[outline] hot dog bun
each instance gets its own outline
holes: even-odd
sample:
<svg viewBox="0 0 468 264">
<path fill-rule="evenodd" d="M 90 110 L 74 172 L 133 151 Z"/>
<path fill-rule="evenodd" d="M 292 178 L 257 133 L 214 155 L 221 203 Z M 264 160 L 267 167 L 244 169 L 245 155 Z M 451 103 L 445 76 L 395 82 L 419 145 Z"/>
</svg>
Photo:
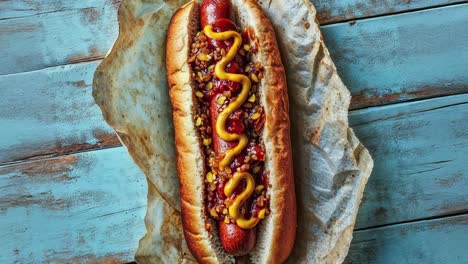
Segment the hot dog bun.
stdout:
<svg viewBox="0 0 468 264">
<path fill-rule="evenodd" d="M 282 65 L 273 27 L 259 5 L 254 0 L 232 0 L 233 9 L 237 24 L 241 28 L 251 27 L 259 41 L 257 59 L 262 62 L 265 71 L 259 87 L 261 96 L 260 101 L 265 110 L 266 119 L 262 135 L 266 154 L 265 164 L 270 185 L 267 193 L 271 196 L 270 205 L 271 213 L 258 226 L 258 234 L 256 246 L 250 254 L 253 263 L 283 263 L 291 252 L 294 243 L 296 226 L 296 208 L 289 126 L 289 108 L 285 72 Z M 202 263 L 231 263 L 235 261 L 234 257 L 226 253 L 222 248 L 217 230 L 213 228 L 210 232 L 205 228 L 206 224 L 216 227 L 215 221 L 209 217 L 204 204 L 204 177 L 205 173 L 204 158 L 194 122 L 194 111 L 196 101 L 192 87 L 191 70 L 188 62 L 193 37 L 199 29 L 199 2 L 191 1 L 176 12 L 169 25 L 166 50 L 166 66 L 172 104 L 180 186 L 182 223 L 184 228 L 184 234 L 189 248 L 197 260 Z"/>
</svg>

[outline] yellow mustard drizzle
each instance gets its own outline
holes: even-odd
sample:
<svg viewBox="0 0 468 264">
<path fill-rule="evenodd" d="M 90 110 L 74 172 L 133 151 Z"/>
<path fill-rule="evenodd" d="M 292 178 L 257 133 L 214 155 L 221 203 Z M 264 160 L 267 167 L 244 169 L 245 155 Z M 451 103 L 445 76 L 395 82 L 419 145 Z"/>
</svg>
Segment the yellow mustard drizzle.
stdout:
<svg viewBox="0 0 468 264">
<path fill-rule="evenodd" d="M 240 228 L 247 229 L 253 228 L 265 215 L 266 209 L 261 209 L 257 217 L 252 217 L 246 220 L 240 212 L 240 208 L 244 201 L 250 197 L 254 191 L 255 187 L 255 182 L 251 174 L 247 172 L 236 172 L 233 176 L 227 183 L 224 190 L 226 196 L 230 197 L 243 179 L 247 182 L 245 190 L 235 198 L 233 203 L 229 207 L 229 214 L 232 218 L 236 220 L 236 223 Z"/>
<path fill-rule="evenodd" d="M 222 57 L 220 61 L 215 64 L 215 73 L 218 78 L 223 80 L 227 80 L 240 83 L 242 84 L 242 90 L 238 97 L 232 102 L 220 113 L 216 122 L 216 130 L 221 139 L 228 141 L 232 141 L 239 140 L 238 145 L 234 148 L 230 149 L 226 152 L 224 157 L 220 162 L 220 168 L 222 169 L 230 164 L 235 156 L 239 154 L 248 144 L 248 140 L 246 134 L 239 134 L 229 133 L 225 128 L 228 117 L 244 103 L 247 99 L 251 85 L 251 81 L 246 75 L 229 73 L 225 72 L 225 68 L 229 62 L 233 60 L 236 55 L 239 48 L 242 43 L 242 37 L 237 31 L 214 32 L 211 25 L 208 25 L 204 27 L 204 32 L 209 38 L 217 40 L 226 40 L 234 38 L 234 43 L 225 56 Z"/>
<path fill-rule="evenodd" d="M 220 113 L 216 122 L 216 130 L 221 139 L 228 141 L 232 141 L 239 140 L 238 145 L 234 148 L 227 150 L 224 157 L 219 165 L 221 169 L 229 165 L 234 157 L 240 153 L 248 145 L 248 140 L 246 134 L 239 134 L 229 133 L 225 128 L 228 117 L 246 101 L 251 87 L 251 81 L 246 75 L 229 73 L 225 72 L 226 65 L 234 59 L 242 42 L 242 37 L 237 31 L 214 32 L 211 25 L 207 25 L 204 29 L 205 35 L 212 39 L 219 40 L 219 41 L 234 38 L 234 43 L 227 53 L 215 66 L 215 74 L 219 79 L 242 83 L 242 89 L 238 97 L 232 102 Z M 235 198 L 232 204 L 228 207 L 230 216 L 234 219 L 239 227 L 245 229 L 250 229 L 256 226 L 260 220 L 265 217 L 266 209 L 259 210 L 258 217 L 253 217 L 246 219 L 240 212 L 241 205 L 253 194 L 255 187 L 255 181 L 252 175 L 247 172 L 235 172 L 233 176 L 227 183 L 224 189 L 225 195 L 229 197 L 233 194 L 235 190 L 242 180 L 247 182 L 245 190 Z"/>
</svg>

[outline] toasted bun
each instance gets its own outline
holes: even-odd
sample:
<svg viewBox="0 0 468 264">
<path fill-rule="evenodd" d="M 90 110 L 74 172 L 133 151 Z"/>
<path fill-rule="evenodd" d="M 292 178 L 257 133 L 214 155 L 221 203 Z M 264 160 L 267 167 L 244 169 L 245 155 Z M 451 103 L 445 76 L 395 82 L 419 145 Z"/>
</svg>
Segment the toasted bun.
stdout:
<svg viewBox="0 0 468 264">
<path fill-rule="evenodd" d="M 259 88 L 266 119 L 262 137 L 265 147 L 266 159 L 265 166 L 271 186 L 268 190 L 270 197 L 270 214 L 258 224 L 257 242 L 255 248 L 250 254 L 253 263 L 283 263 L 291 252 L 294 243 L 296 226 L 296 208 L 289 124 L 289 108 L 285 72 L 282 65 L 273 27 L 259 5 L 253 0 L 232 0 L 234 14 L 240 28 L 252 27 L 259 43 L 259 51 L 254 59 L 262 62 L 265 72 Z M 213 227 L 217 226 L 207 214 L 204 203 L 204 158 L 194 123 L 194 110 L 196 103 L 191 77 L 191 69 L 188 60 L 193 37 L 199 29 L 199 4 L 195 1 L 191 1 L 176 12 L 170 22 L 167 39 L 166 56 L 166 65 L 172 103 L 181 197 L 181 211 L 185 237 L 189 248 L 197 260 L 202 263 L 235 263 L 234 257 L 226 253 L 222 248 L 217 230 L 212 228 L 211 234 L 204 228 L 207 222 Z"/>
</svg>

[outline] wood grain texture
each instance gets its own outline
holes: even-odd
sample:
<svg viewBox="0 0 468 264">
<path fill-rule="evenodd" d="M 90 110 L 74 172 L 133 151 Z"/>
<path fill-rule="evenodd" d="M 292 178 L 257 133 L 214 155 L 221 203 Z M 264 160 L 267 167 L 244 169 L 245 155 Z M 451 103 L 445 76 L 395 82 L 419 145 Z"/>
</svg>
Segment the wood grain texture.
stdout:
<svg viewBox="0 0 468 264">
<path fill-rule="evenodd" d="M 66 153 L 81 151 L 94 148 L 116 146 L 120 144 L 113 131 L 104 121 L 100 111 L 96 105 L 91 94 L 92 77 L 98 62 L 64 66 L 19 74 L 0 76 L 0 97 L 2 101 L 0 105 L 0 124 L 2 128 L 0 140 L 0 164 L 15 161 L 50 155 L 60 155 Z"/>
<path fill-rule="evenodd" d="M 468 193 L 465 188 L 468 184 L 468 94 L 459 95 L 408 103 L 366 109 L 352 112 L 350 116 L 350 124 L 362 142 L 369 150 L 374 160 L 374 169 L 367 185 L 359 213 L 356 228 L 363 228 L 462 212 L 468 212 Z"/>
<path fill-rule="evenodd" d="M 352 108 L 357 108 L 436 96 L 468 92 L 468 44 L 468 32 L 465 28 L 467 21 L 468 5 L 458 5 L 429 11 L 365 20 L 352 26 L 346 23 L 327 26 L 323 27 L 326 40 L 342 77 L 353 93 Z M 0 106 L 0 126 L 6 127 L 5 136 L 0 138 L 0 163 L 10 162 L 55 153 L 61 154 L 93 148 L 120 145 L 110 128 L 103 122 L 98 109 L 92 102 L 90 85 L 97 62 L 58 67 L 20 74 L 0 76 L 0 94 L 6 103 Z M 8 63 L 3 69 L 13 65 Z"/>
<path fill-rule="evenodd" d="M 348 0 L 312 0 L 312 2 L 315 6 L 318 12 L 317 17 L 321 24 L 335 23 L 335 22 L 362 18 L 408 11 L 456 3 L 465 2 L 458 0 L 394 0 L 390 1 Z"/>
<path fill-rule="evenodd" d="M 146 181 L 144 176 L 131 161 L 123 147 L 90 152 L 0 167 L 0 234 L 2 242 L 0 249 L 0 262 L 5 263 L 113 263 L 132 260 L 139 240 L 145 232 L 143 220 L 146 209 Z"/>
<path fill-rule="evenodd" d="M 82 0 L 78 1 L 74 0 L 57 0 L 53 1 L 47 0 L 20 0 L 22 1 L 14 0 L 2 0 L 0 3 L 0 20 L 3 20 L 31 16 L 42 15 L 48 13 L 60 12 L 70 10 L 74 10 L 94 8 L 103 8 L 110 5 L 117 6 L 122 0 Z"/>
<path fill-rule="evenodd" d="M 143 220 L 146 189 L 143 176 L 122 147 L 114 148 L 0 167 L 0 227 L 3 240 L 7 241 L 6 246 L 0 248 L 0 256 L 14 257 L 27 263 L 31 255 L 34 260 L 44 258 L 65 262 L 74 260 L 112 258 L 129 260 L 143 231 L 135 228 L 143 228 Z M 356 227 L 361 228 L 462 212 L 466 212 L 468 203 L 466 166 L 468 154 L 468 94 L 454 96 L 355 111 L 351 115 L 351 125 L 375 157 L 375 170 L 368 184 Z M 388 247 L 397 247 L 399 240 L 386 242 Z M 116 237 L 108 239 L 110 229 Z M 382 253 L 380 248 L 375 255 L 379 258 Z M 433 254 L 444 254 L 442 250 Z"/>
<path fill-rule="evenodd" d="M 120 0 L 108 0 L 102 1 L 96 0 L 74 1 L 70 0 L 54 1 L 18 1 L 9 0 L 0 2 L 0 49 L 6 54 L 0 58 L 0 63 L 5 66 L 0 67 L 0 74 L 16 73 L 100 58 L 104 56 L 111 46 L 117 35 L 116 11 Z M 366 1 L 362 0 L 330 1 L 315 0 L 314 3 L 317 7 L 319 16 L 325 23 L 343 19 L 343 15 L 348 19 L 358 18 L 364 14 L 369 17 L 394 12 L 435 6 L 455 2 L 447 0 L 420 0 L 404 1 L 400 0 L 384 1 Z M 417 38 L 410 38 L 406 41 L 418 40 L 422 42 L 428 41 L 435 28 L 423 28 Z M 385 30 L 386 20 L 381 22 L 372 20 L 372 24 L 365 24 L 370 27 L 368 31 L 380 26 Z M 326 40 L 341 44 L 340 37 L 330 33 Z M 356 46 L 346 52 L 353 54 L 361 50 L 368 50 Z M 382 31 L 380 43 L 387 43 L 385 32 Z M 345 24 L 338 26 L 345 32 L 349 30 L 349 25 Z M 432 44 L 436 46 L 445 45 L 442 39 Z M 414 19 L 420 23 L 426 23 L 425 19 Z M 346 61 L 340 69 L 347 67 Z M 441 69 L 448 65 L 440 65 Z M 416 52 L 416 56 L 420 53 Z M 427 93 L 431 93 L 430 89 Z"/>
<path fill-rule="evenodd" d="M 322 27 L 325 41 L 336 64 L 341 77 L 353 94 L 352 109 L 431 97 L 468 92 L 468 44 L 468 31 L 465 27 L 468 23 L 468 4 L 463 4 L 442 8 L 365 20 L 352 24 L 347 23 L 337 24 Z"/>
<path fill-rule="evenodd" d="M 432 7 L 462 2 L 464 1 L 457 0 L 402 0 L 380 1 L 354 0 L 311 0 L 318 12 L 318 18 L 321 23 L 331 23 L 346 20 L 356 19 L 364 17 L 375 16 Z M 0 2 L 0 19 L 7 19 L 38 15 L 47 13 L 56 12 L 73 9 L 96 8 L 101 8 L 105 5 L 118 5 L 122 0 L 83 0 L 79 1 L 73 0 L 50 1 L 46 0 L 25 1 L 5 0 Z"/>
<path fill-rule="evenodd" d="M 468 227 L 468 215 L 463 215 L 446 218 L 398 225 L 354 232 L 354 236 L 348 256 L 344 263 L 349 264 L 365 264 L 376 263 L 380 264 L 401 263 L 414 263 L 437 264 L 441 263 L 462 264 L 467 263 Z"/>
<path fill-rule="evenodd" d="M 118 4 L 111 1 L 85 1 L 79 5 L 80 1 L 66 1 L 62 3 L 58 1 L 45 1 L 41 4 L 35 1 L 1 1 L 1 5 L 9 5 L 9 8 L 0 7 L 1 14 L 22 13 L 31 8 L 34 15 L 8 19 L 0 19 L 0 49 L 2 53 L 0 60 L 0 74 L 8 74 L 36 70 L 48 67 L 90 60 L 104 57 L 117 36 L 118 29 L 116 18 Z M 31 6 L 37 6 L 38 10 L 46 10 L 41 13 Z M 18 4 L 18 8 L 13 8 Z"/>
<path fill-rule="evenodd" d="M 0 261 L 27 263 L 46 261 L 57 263 L 84 262 L 118 263 L 131 260 L 138 241 L 144 232 L 143 219 L 146 201 L 146 184 L 143 176 L 121 147 L 50 158 L 58 155 L 120 145 L 113 132 L 104 122 L 91 96 L 92 75 L 98 62 L 48 68 L 54 66 L 103 58 L 117 35 L 116 10 L 119 0 L 105 0 L 15 1 L 0 1 L 0 66 L 0 84 L 0 128 L 0 164 L 30 160 L 26 162 L 0 167 L 0 235 L 3 241 L 0 247 Z M 467 178 L 468 150 L 468 94 L 360 110 L 352 112 L 350 121 L 359 137 L 375 157 L 375 169 L 368 185 L 356 227 L 363 228 L 431 217 L 462 213 L 468 210 Z M 468 5 L 461 4 L 449 7 L 323 26 L 324 37 L 343 79 L 353 93 L 353 108 L 357 108 L 468 92 L 468 30 Z M 347 263 L 462 263 L 466 259 L 467 219 L 467 215 L 357 231 Z M 455 1 L 433 0 L 392 1 L 335 0 L 329 1 L 313 0 L 318 8 L 320 21 L 327 23 L 447 4 Z"/>
</svg>

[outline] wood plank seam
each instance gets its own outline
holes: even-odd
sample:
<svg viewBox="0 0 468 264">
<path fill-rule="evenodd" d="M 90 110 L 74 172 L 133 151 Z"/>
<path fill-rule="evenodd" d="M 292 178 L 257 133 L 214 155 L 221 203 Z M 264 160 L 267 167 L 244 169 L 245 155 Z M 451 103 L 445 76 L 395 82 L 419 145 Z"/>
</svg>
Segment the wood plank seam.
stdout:
<svg viewBox="0 0 468 264">
<path fill-rule="evenodd" d="M 459 95 L 464 95 L 468 94 L 468 92 L 462 92 L 464 93 L 453 94 L 441 96 L 437 96 L 429 98 L 425 98 L 415 99 L 407 101 L 402 101 L 394 102 L 383 105 L 367 107 L 355 109 L 350 109 L 349 114 L 358 113 L 359 111 L 369 109 L 369 110 L 376 109 L 382 107 L 397 107 L 403 104 L 420 102 L 429 101 L 436 99 L 443 98 L 448 98 Z M 459 102 L 461 103 L 456 103 L 428 109 L 412 112 L 412 114 L 427 112 L 454 106 L 468 104 L 468 102 Z M 357 123 L 352 124 L 352 127 L 356 127 L 371 124 L 369 123 L 379 122 L 387 120 L 394 119 L 396 116 L 390 116 L 388 117 L 370 121 Z M 443 161 L 446 162 L 448 161 Z"/>
<path fill-rule="evenodd" d="M 72 11 L 85 9 L 90 8 L 101 7 L 99 6 L 87 6 L 71 8 L 63 8 L 55 9 L 55 5 L 61 8 L 61 5 L 56 5 L 62 2 L 65 2 L 65 7 L 67 1 L 62 0 L 62 1 L 50 4 L 53 10 L 46 11 L 49 6 L 47 2 L 42 6 L 34 6 L 40 1 L 29 1 L 24 4 L 31 8 L 18 8 L 12 9 L 4 8 L 2 9 L 0 5 L 0 10 L 5 11 L 14 11 L 19 12 L 30 11 L 35 13 L 27 15 L 22 15 L 6 17 L 0 18 L 0 21 L 4 20 L 37 16 L 64 11 Z M 106 0 L 105 5 L 111 5 L 115 6 L 120 4 L 123 0 Z M 3 1 L 7 2 L 10 0 L 5 0 Z M 100 1 L 95 1 L 98 2 Z"/>
<path fill-rule="evenodd" d="M 51 14 L 60 12 L 71 11 L 81 10 L 83 8 L 73 8 L 69 9 L 61 9 L 49 11 L 43 12 L 38 13 L 29 15 L 21 16 L 14 17 L 0 18 L 0 21 L 2 21 L 18 19 L 30 17 L 39 16 L 47 14 Z"/>
<path fill-rule="evenodd" d="M 337 20 L 336 21 L 320 23 L 321 26 L 323 26 L 344 23 L 348 23 L 353 24 L 359 21 L 376 18 L 403 14 L 422 11 L 427 10 L 440 8 L 444 7 L 460 5 L 468 3 L 468 0 L 464 0 L 462 1 L 461 1 L 450 3 L 436 5 L 418 8 L 409 9 L 400 11 L 385 13 L 359 17 L 347 19 Z"/>
<path fill-rule="evenodd" d="M 467 43 L 468 36 L 465 26 L 468 21 L 465 15 L 468 10 L 468 4 L 461 4 L 406 14 L 382 17 L 377 19 L 367 19 L 353 25 L 345 23 L 323 26 L 322 31 L 324 39 L 341 77 L 352 93 L 351 109 L 362 109 L 370 106 L 383 105 L 399 102 L 417 100 L 421 98 L 432 98 L 449 95 L 468 93 L 468 80 L 465 70 L 468 66 L 468 49 L 464 46 L 456 43 Z M 424 65 L 433 65 L 430 74 Z M 433 17 L 440 18 L 434 21 Z M 447 42 L 448 38 L 454 41 Z"/>
<path fill-rule="evenodd" d="M 443 214 L 430 217 L 413 219 L 411 220 L 397 222 L 389 223 L 381 225 L 377 225 L 361 228 L 357 228 L 353 230 L 355 231 L 362 231 L 374 229 L 400 225 L 407 224 L 422 222 L 431 220 L 435 220 L 453 217 L 458 216 L 468 215 L 468 207 L 467 209 L 452 213 L 448 214 Z"/>
<path fill-rule="evenodd" d="M 349 109 L 351 113 L 351 111 L 355 111 L 370 108 L 377 107 L 386 106 L 404 103 L 408 103 L 420 101 L 425 100 L 429 100 L 439 98 L 448 97 L 456 95 L 459 95 L 468 94 L 468 91 L 459 90 L 457 91 L 451 91 L 450 93 L 446 94 L 434 94 L 426 96 L 419 96 L 411 99 L 407 99 L 399 101 L 392 101 L 376 105 L 368 105 L 370 106 L 362 105 L 354 105 L 352 101 Z M 358 96 L 354 96 L 352 97 L 356 97 Z M 468 90 L 468 85 L 467 88 Z"/>
<path fill-rule="evenodd" d="M 66 152 L 60 153 L 42 154 L 29 157 L 18 160 L 0 163 L 0 168 L 4 167 L 17 165 L 22 164 L 26 164 L 30 162 L 34 162 L 47 160 L 53 158 L 58 158 L 72 155 L 92 152 L 96 151 L 105 150 L 122 147 L 122 145 L 119 141 L 119 144 L 114 145 L 102 146 L 103 147 L 96 146 L 86 149 L 75 151 Z"/>
<path fill-rule="evenodd" d="M 455 103 L 451 104 L 438 107 L 436 107 L 428 109 L 417 111 L 414 113 L 420 113 L 432 111 L 445 108 L 459 105 L 463 105 L 468 104 L 468 102 L 461 102 L 459 103 Z M 464 94 L 466 94 L 465 92 Z"/>
<path fill-rule="evenodd" d="M 91 220 L 99 218 L 105 217 L 122 213 L 130 212 L 136 210 L 144 208 L 146 208 L 147 205 L 145 204 L 138 206 L 113 212 L 101 215 L 95 216 L 88 218 L 87 219 L 87 220 Z"/>
<path fill-rule="evenodd" d="M 38 69 L 24 71 L 4 74 L 0 74 L 0 77 L 4 77 L 5 78 L 10 77 L 14 77 L 18 75 L 26 74 L 31 73 L 44 71 L 49 70 L 53 70 L 57 68 L 65 67 L 71 65 L 84 65 L 93 63 L 97 63 L 98 65 L 102 62 L 105 57 L 106 56 L 97 56 L 95 57 L 88 57 L 91 59 L 86 58 L 82 60 L 79 60 L 59 65 L 52 65 Z"/>
<path fill-rule="evenodd" d="M 351 246 L 344 264 L 369 264 L 380 263 L 384 264 L 397 263 L 418 263 L 437 264 L 442 263 L 465 264 L 467 259 L 466 251 L 468 228 L 468 215 L 463 215 L 418 222 L 354 232 Z"/>
</svg>

